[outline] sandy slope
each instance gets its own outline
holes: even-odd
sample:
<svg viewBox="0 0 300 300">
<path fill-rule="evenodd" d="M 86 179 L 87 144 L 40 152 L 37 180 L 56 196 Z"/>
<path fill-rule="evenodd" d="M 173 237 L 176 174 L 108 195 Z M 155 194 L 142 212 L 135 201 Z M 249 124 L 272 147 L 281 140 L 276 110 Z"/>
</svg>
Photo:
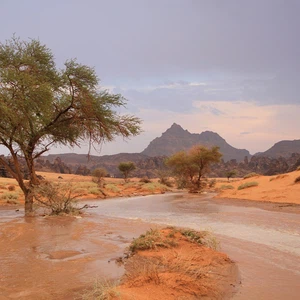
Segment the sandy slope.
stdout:
<svg viewBox="0 0 300 300">
<path fill-rule="evenodd" d="M 293 172 L 276 176 L 258 176 L 240 180 L 227 182 L 228 181 L 218 182 L 216 187 L 220 189 L 222 185 L 232 185 L 235 189 L 229 189 L 221 191 L 218 197 L 227 198 L 232 198 L 252 200 L 269 202 L 288 203 L 300 204 L 300 182 L 295 184 L 295 179 L 300 176 L 300 171 Z M 248 188 L 240 190 L 237 189 L 240 185 L 248 182 L 257 182 L 258 186 Z"/>
</svg>

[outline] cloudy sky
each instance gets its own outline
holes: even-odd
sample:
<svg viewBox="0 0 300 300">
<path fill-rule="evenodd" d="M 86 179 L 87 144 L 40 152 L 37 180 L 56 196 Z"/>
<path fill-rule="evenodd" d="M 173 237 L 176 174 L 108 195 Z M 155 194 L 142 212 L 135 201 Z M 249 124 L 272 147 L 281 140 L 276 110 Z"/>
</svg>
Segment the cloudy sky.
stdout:
<svg viewBox="0 0 300 300">
<path fill-rule="evenodd" d="M 22 39 L 37 38 L 52 50 L 59 66 L 68 58 L 77 58 L 79 62 L 95 67 L 102 86 L 114 93 L 120 93 L 128 99 L 128 111 L 143 119 L 143 134 L 126 142 L 120 140 L 102 146 L 101 154 L 112 154 L 122 152 L 139 152 L 146 148 L 150 141 L 161 134 L 175 122 L 194 134 L 207 130 L 217 132 L 234 147 L 247 149 L 252 153 L 266 150 L 279 140 L 299 139 L 300 117 L 300 1 L 296 0 L 206 0 L 49 0 L 0 0 L 0 42 L 12 37 L 14 33 Z M 53 149 L 51 153 L 71 152 L 67 149 Z M 78 153 L 86 153 L 86 148 L 73 150 Z"/>
</svg>

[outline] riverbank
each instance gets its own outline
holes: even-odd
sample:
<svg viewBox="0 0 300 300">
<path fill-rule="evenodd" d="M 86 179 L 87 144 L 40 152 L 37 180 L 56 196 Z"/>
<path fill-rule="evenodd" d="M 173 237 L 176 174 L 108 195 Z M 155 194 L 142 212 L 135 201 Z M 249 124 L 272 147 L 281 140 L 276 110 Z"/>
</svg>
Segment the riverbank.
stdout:
<svg viewBox="0 0 300 300">
<path fill-rule="evenodd" d="M 219 193 L 218 197 L 221 198 L 242 199 L 263 202 L 271 202 L 285 204 L 291 204 L 300 205 L 300 177 L 297 183 L 297 179 L 300 175 L 300 171 L 295 171 L 290 173 L 272 176 L 263 176 L 257 175 L 246 179 L 225 181 L 227 180 L 218 180 L 216 187 Z"/>
</svg>

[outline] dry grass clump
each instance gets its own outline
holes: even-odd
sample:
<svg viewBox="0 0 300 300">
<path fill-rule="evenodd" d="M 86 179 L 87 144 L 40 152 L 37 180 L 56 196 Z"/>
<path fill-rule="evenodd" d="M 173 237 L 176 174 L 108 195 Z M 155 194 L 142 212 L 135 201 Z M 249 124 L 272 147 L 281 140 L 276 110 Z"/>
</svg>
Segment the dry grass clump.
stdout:
<svg viewBox="0 0 300 300">
<path fill-rule="evenodd" d="M 215 237 L 214 235 L 207 231 L 201 231 L 201 232 L 190 229 L 181 229 L 179 230 L 178 230 L 182 235 L 188 238 L 188 240 L 194 243 L 205 246 L 214 250 L 217 250 L 219 247 L 219 243 Z"/>
<path fill-rule="evenodd" d="M 105 189 L 110 191 L 114 193 L 119 193 L 120 191 L 120 190 L 115 184 L 111 183 L 105 185 Z"/>
<path fill-rule="evenodd" d="M 281 179 L 288 177 L 288 175 L 286 174 L 280 174 L 282 175 L 277 175 L 276 177 L 272 177 L 271 176 L 270 181 Z"/>
<path fill-rule="evenodd" d="M 19 194 L 15 192 L 5 192 L 3 193 L 2 193 L 0 197 L 1 197 L 2 200 L 17 200 L 19 196 Z"/>
<path fill-rule="evenodd" d="M 155 229 L 151 229 L 146 232 L 146 233 L 141 235 L 137 238 L 133 240 L 129 247 L 129 250 L 133 253 L 139 250 L 144 250 L 160 248 L 168 248 L 177 246 L 177 243 L 173 240 L 167 237 L 167 238 L 163 237 L 163 236 L 159 230 Z"/>
<path fill-rule="evenodd" d="M 244 179 L 248 179 L 248 178 L 260 176 L 260 174 L 253 172 L 250 173 L 244 176 Z"/>
<path fill-rule="evenodd" d="M 127 267 L 127 271 L 125 277 L 125 281 L 129 283 L 130 282 L 129 286 L 134 285 L 135 285 L 135 280 L 137 280 L 138 279 L 148 283 L 150 282 L 155 284 L 159 284 L 161 283 L 161 279 L 159 274 L 165 271 L 165 267 L 162 262 L 161 259 L 157 258 L 141 257 L 137 257 Z"/>
<path fill-rule="evenodd" d="M 111 281 L 107 280 L 103 280 L 97 279 L 94 283 L 92 288 L 88 290 L 84 291 L 84 292 L 80 297 L 79 299 L 84 300 L 104 300 L 121 299 L 120 297 L 120 293 L 118 290 L 118 282 Z"/>
<path fill-rule="evenodd" d="M 259 183 L 257 182 L 247 182 L 243 184 L 238 187 L 237 189 L 240 190 L 256 186 L 258 186 Z"/>
<path fill-rule="evenodd" d="M 223 185 L 218 189 L 223 190 L 234 189 L 234 186 L 230 185 Z"/>
<path fill-rule="evenodd" d="M 296 183 L 300 183 L 300 176 L 299 176 L 295 178 L 294 182 Z"/>
</svg>

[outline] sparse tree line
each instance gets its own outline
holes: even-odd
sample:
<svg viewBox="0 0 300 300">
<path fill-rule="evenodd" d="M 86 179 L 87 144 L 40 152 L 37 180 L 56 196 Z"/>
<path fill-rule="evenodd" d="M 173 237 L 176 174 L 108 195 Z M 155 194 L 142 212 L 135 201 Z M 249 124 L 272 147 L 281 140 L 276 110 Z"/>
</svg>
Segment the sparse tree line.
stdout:
<svg viewBox="0 0 300 300">
<path fill-rule="evenodd" d="M 94 70 L 73 60 L 66 61 L 63 69 L 57 69 L 51 50 L 37 40 L 22 41 L 14 36 L 12 39 L 0 44 L 0 145 L 8 150 L 9 156 L 0 156 L 1 173 L 8 174 L 16 180 L 25 196 L 25 214 L 30 215 L 33 211 L 34 200 L 45 206 L 49 205 L 53 213 L 63 210 L 68 213 L 71 209 L 70 204 L 76 195 L 69 189 L 40 180 L 36 173 L 36 161 L 54 145 L 80 146 L 81 142 L 88 141 L 91 149 L 106 141 L 111 141 L 118 136 L 126 138 L 139 134 L 141 130 L 140 126 L 141 120 L 134 116 L 119 114 L 115 110 L 126 105 L 126 101 L 120 94 L 112 94 L 107 91 L 99 89 L 99 80 Z M 174 154 L 165 161 L 165 165 L 171 171 L 161 170 L 159 174 L 161 183 L 170 184 L 168 179 L 169 175 L 175 177 L 179 187 L 189 188 L 190 191 L 199 191 L 203 186 L 203 177 L 208 173 L 211 163 L 217 163 L 221 157 L 218 147 L 207 148 L 202 146 L 196 146 L 187 151 L 182 151 Z M 118 168 L 126 182 L 136 168 L 136 164 L 129 161 L 119 163 Z M 107 172 L 104 168 L 96 168 L 91 174 L 100 189 Z"/>
</svg>

